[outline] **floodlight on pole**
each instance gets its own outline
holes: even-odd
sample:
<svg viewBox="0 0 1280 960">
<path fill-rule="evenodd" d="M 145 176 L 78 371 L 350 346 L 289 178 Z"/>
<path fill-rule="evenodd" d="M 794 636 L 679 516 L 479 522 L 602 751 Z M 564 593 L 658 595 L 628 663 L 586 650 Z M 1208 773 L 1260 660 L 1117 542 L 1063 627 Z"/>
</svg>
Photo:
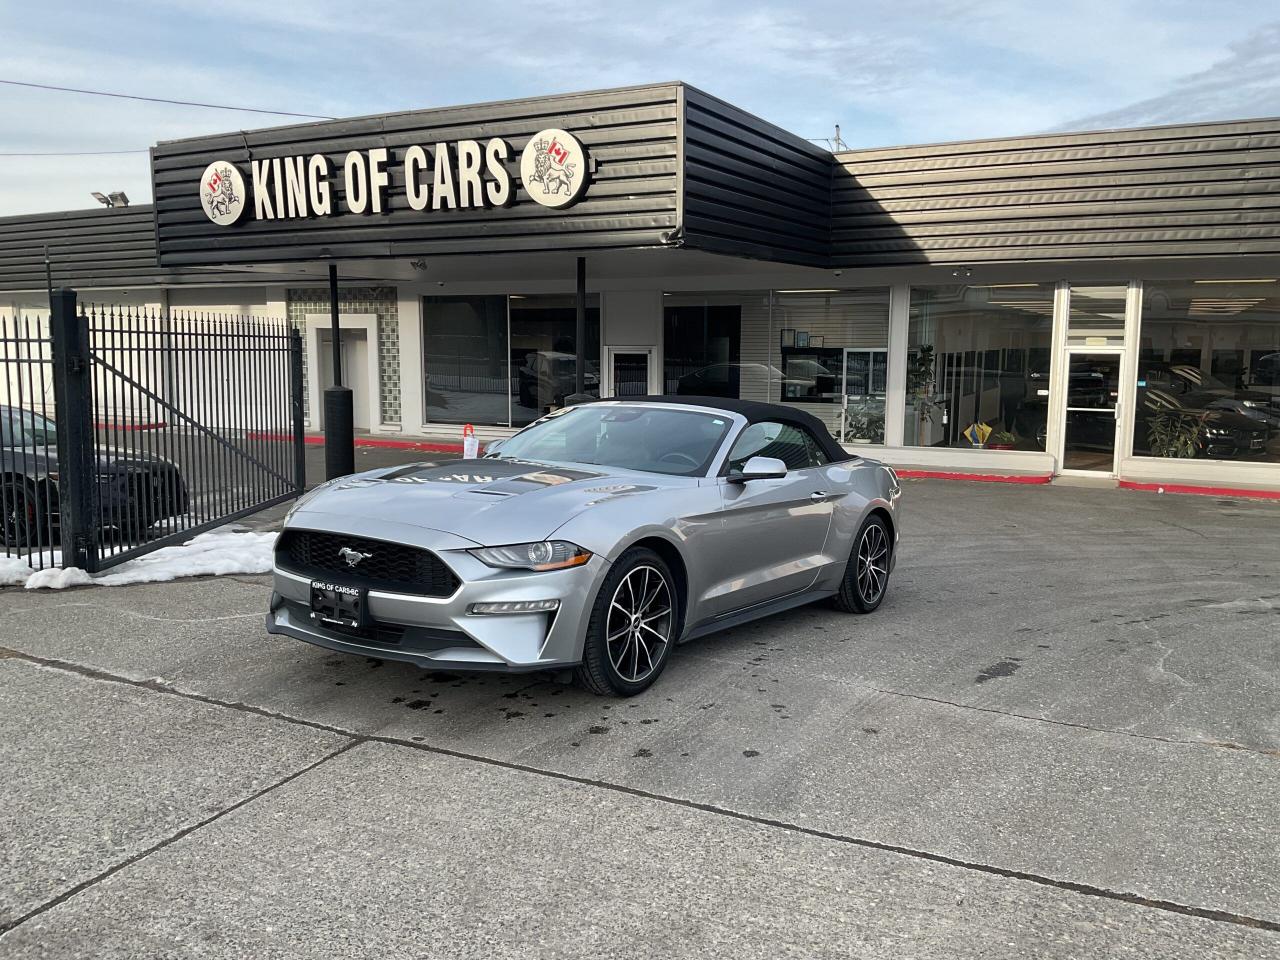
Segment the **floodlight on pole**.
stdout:
<svg viewBox="0 0 1280 960">
<path fill-rule="evenodd" d="M 129 204 L 129 200 L 126 194 L 122 191 L 114 191 L 109 194 L 109 199 L 111 202 L 111 206 L 118 207 L 127 207 Z"/>
<path fill-rule="evenodd" d="M 112 207 L 114 202 L 106 195 L 97 191 L 90 192 L 92 197 L 107 207 Z"/>
</svg>

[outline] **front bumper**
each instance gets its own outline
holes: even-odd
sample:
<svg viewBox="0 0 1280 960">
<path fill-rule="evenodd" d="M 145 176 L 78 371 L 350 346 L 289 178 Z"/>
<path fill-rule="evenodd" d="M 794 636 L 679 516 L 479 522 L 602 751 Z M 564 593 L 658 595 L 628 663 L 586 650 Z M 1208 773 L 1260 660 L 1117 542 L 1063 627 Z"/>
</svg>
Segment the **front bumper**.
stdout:
<svg viewBox="0 0 1280 960">
<path fill-rule="evenodd" d="M 373 622 L 369 629 L 358 633 L 322 624 L 310 614 L 311 577 L 275 565 L 273 572 L 273 593 L 266 623 L 267 633 L 284 635 L 342 652 L 405 661 L 430 669 L 532 671 L 570 666 L 580 662 L 590 608 L 609 563 L 597 555 L 581 567 L 549 572 L 499 570 L 486 566 L 466 552 L 461 539 L 421 528 L 399 528 L 396 537 L 373 521 L 356 521 L 360 536 L 393 540 L 433 550 L 458 576 L 462 584 L 451 597 L 440 598 L 372 589 L 367 594 L 367 611 Z M 559 608 L 551 613 L 479 615 L 468 613 L 471 604 L 481 602 L 551 600 L 559 600 Z M 324 579 L 341 584 L 343 577 L 335 572 Z"/>
</svg>

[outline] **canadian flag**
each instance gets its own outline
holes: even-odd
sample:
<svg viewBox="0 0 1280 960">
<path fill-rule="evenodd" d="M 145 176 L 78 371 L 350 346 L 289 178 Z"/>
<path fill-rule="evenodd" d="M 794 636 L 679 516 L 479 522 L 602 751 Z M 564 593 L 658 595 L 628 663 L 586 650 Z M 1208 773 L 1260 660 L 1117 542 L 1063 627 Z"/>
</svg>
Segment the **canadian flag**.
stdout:
<svg viewBox="0 0 1280 960">
<path fill-rule="evenodd" d="M 556 140 L 553 140 L 547 151 L 551 160 L 557 164 L 563 166 L 567 161 L 570 155 L 570 150 Z"/>
<path fill-rule="evenodd" d="M 220 172 L 215 171 L 210 179 L 207 183 L 207 186 L 212 193 L 217 191 L 222 179 Z"/>
</svg>

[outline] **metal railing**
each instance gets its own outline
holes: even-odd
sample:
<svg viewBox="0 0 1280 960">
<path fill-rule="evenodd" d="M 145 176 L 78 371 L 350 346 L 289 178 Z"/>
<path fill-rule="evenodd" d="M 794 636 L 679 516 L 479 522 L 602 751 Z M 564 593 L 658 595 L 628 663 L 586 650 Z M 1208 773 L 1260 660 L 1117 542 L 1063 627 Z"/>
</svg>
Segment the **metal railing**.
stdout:
<svg viewBox="0 0 1280 960">
<path fill-rule="evenodd" d="M 52 352 L 48 316 L 19 315 L 0 319 L 0 544 L 6 557 L 18 557 L 37 570 L 58 564 L 57 457 Z"/>
<path fill-rule="evenodd" d="M 302 395 L 302 348 L 299 333 L 284 319 L 151 310 L 128 306 L 78 305 L 73 291 L 54 292 L 50 321 L 45 325 L 23 318 L 0 325 L 0 382 L 6 387 L 0 425 L 18 438 L 1 449 L 0 508 L 4 510 L 4 554 L 24 557 L 31 566 L 75 566 L 94 572 L 297 497 L 305 483 Z"/>
</svg>

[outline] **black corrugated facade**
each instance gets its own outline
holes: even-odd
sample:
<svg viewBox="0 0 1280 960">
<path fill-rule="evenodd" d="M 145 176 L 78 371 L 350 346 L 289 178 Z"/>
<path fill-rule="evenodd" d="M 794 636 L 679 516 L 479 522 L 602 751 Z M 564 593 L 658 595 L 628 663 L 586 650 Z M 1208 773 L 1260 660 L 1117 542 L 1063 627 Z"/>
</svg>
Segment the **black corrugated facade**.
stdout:
<svg viewBox="0 0 1280 960">
<path fill-rule="evenodd" d="M 40 290 L 45 285 L 44 250 L 48 244 L 55 283 L 86 287 L 233 282 L 254 265 L 528 251 L 592 251 L 667 246 L 803 266 L 846 268 L 966 263 L 1034 263 L 1280 254 L 1280 119 L 1036 136 L 832 153 L 683 83 L 664 84 L 307 124 L 161 143 L 153 150 L 154 205 L 0 218 L 0 290 Z M 519 151 L 534 133 L 557 126 L 578 136 L 591 158 L 582 199 L 563 209 L 546 208 L 519 194 L 508 206 L 415 212 L 404 199 L 403 154 L 413 145 L 501 136 L 513 149 L 504 166 L 519 181 Z M 232 227 L 215 225 L 203 213 L 197 185 L 207 164 L 220 158 L 248 170 L 253 159 L 322 154 L 336 170 L 349 150 L 388 149 L 388 206 L 382 213 L 260 221 L 248 215 Z"/>
<path fill-rule="evenodd" d="M 694 88 L 684 87 L 683 162 L 683 235 L 686 246 L 707 251 L 812 266 L 826 266 L 829 259 L 829 227 L 832 168 L 831 153 Z"/>
<path fill-rule="evenodd" d="M 46 283 L 45 253 L 47 249 L 53 284 L 86 287 L 149 284 L 164 282 L 157 262 L 152 207 L 143 206 L 120 209 L 90 209 L 59 213 L 48 213 L 0 219 L 0 289 L 44 289 Z"/>
<path fill-rule="evenodd" d="M 159 144 L 152 153 L 159 259 L 164 266 L 358 259 L 555 250 L 585 250 L 660 245 L 678 224 L 679 84 L 661 85 L 283 127 Z M 531 136 L 549 127 L 570 131 L 584 143 L 593 167 L 582 201 L 562 210 L 541 206 L 518 194 L 508 207 L 414 211 L 405 200 L 403 161 L 409 147 L 501 136 L 513 149 L 505 165 L 515 181 L 519 181 L 519 154 Z M 204 214 L 196 187 L 206 167 L 213 159 L 226 159 L 248 171 L 251 161 L 304 154 L 323 154 L 338 171 L 347 153 L 383 147 L 389 151 L 388 207 L 385 213 L 273 220 L 244 219 L 231 228 L 215 226 Z"/>
<path fill-rule="evenodd" d="M 1049 135 L 848 152 L 836 155 L 832 196 L 831 265 L 852 267 L 913 264 L 1209 257 L 1280 253 L 1280 120 L 1275 119 Z"/>
</svg>

